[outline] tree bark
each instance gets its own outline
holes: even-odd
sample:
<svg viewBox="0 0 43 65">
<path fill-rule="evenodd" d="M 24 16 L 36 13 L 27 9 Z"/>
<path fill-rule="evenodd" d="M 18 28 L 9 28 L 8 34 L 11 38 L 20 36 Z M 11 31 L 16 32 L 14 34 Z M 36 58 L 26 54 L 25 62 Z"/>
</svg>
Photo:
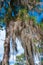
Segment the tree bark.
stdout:
<svg viewBox="0 0 43 65">
<path fill-rule="evenodd" d="M 22 44 L 24 49 L 26 60 L 27 64 L 26 62 L 26 65 L 34 65 L 33 55 L 32 51 L 33 53 L 32 49 L 32 45 L 31 38 L 31 34 L 29 30 L 29 26 L 27 29 L 26 27 L 23 31 L 22 29 L 21 38 L 23 42 Z"/>
<path fill-rule="evenodd" d="M 10 36 L 9 25 L 7 25 L 6 30 L 6 36 L 4 46 L 4 54 L 3 58 L 2 65 L 9 65 L 9 59 L 10 47 Z"/>
<path fill-rule="evenodd" d="M 17 52 L 17 49 L 15 41 L 16 39 L 14 31 L 14 21 L 9 21 L 11 22 L 7 23 L 6 30 L 6 36 L 4 46 L 4 54 L 3 58 L 2 65 L 9 65 L 9 59 L 10 47 L 10 40 L 12 37 L 12 45 L 15 47 L 13 47 Z"/>
<path fill-rule="evenodd" d="M 21 40 L 25 43 L 22 44 L 24 49 L 26 60 L 26 65 L 34 65 L 33 55 L 32 54 L 31 47 L 31 43 L 29 39 L 26 41 L 26 39 L 21 38 L 24 40 Z M 27 41 L 28 41 L 28 42 L 27 43 Z"/>
</svg>

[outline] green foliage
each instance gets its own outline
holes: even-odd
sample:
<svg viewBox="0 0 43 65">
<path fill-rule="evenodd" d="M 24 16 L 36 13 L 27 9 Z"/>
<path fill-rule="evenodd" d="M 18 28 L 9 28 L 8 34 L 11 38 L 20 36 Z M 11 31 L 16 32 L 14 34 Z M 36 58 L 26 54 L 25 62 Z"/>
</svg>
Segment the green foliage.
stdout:
<svg viewBox="0 0 43 65">
<path fill-rule="evenodd" d="M 29 19 L 29 17 L 27 13 L 27 9 L 23 8 L 24 9 L 20 9 L 18 14 L 19 18 L 23 21 L 25 21 Z"/>
<path fill-rule="evenodd" d="M 34 23 L 35 25 L 36 23 L 36 17 L 32 16 L 29 16 L 29 19 L 33 21 Z"/>
<path fill-rule="evenodd" d="M 43 31 L 43 22 L 41 23 L 39 23 L 38 25 Z"/>
<path fill-rule="evenodd" d="M 25 57 L 24 54 L 20 54 L 22 55 L 17 56 L 16 55 L 17 61 L 22 61 L 21 58 L 23 59 Z"/>
<path fill-rule="evenodd" d="M 43 29 L 43 22 L 39 23 L 38 23 L 34 21 L 34 25 L 37 25 L 42 31 Z"/>
<path fill-rule="evenodd" d="M 34 37 L 33 42 L 37 43 L 37 41 Z"/>
<path fill-rule="evenodd" d="M 25 57 L 25 55 L 23 54 L 16 56 L 16 63 L 13 65 L 24 65 L 26 63 L 24 59 Z"/>
<path fill-rule="evenodd" d="M 39 53 L 43 53 L 43 49 L 42 48 L 38 48 Z"/>
<path fill-rule="evenodd" d="M 36 18 L 38 17 L 30 16 L 29 19 L 33 21 L 33 25 L 35 26 L 36 25 L 42 29 L 43 31 L 43 22 L 39 23 L 37 23 Z"/>
<path fill-rule="evenodd" d="M 14 65 L 20 65 L 16 63 L 15 63 Z"/>
<path fill-rule="evenodd" d="M 27 10 L 25 9 L 20 9 L 19 12 L 19 17 L 22 18 L 23 18 L 23 17 L 27 12 Z"/>
<path fill-rule="evenodd" d="M 36 2 L 39 2 L 41 0 L 36 0 Z"/>
</svg>

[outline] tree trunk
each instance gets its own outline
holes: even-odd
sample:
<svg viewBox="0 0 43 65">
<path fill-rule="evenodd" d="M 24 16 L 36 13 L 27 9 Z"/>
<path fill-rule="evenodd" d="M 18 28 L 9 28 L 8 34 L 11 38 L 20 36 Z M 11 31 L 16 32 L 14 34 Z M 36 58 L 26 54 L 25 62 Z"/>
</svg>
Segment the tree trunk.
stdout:
<svg viewBox="0 0 43 65">
<path fill-rule="evenodd" d="M 12 36 L 14 36 L 13 39 L 14 41 L 15 36 L 18 37 L 20 36 L 22 43 L 23 41 L 22 45 L 24 49 L 26 60 L 26 65 L 34 65 L 34 62 L 32 52 L 32 44 L 30 40 L 31 34 L 29 30 L 29 26 L 30 25 L 26 24 L 27 25 L 28 25 L 27 27 L 23 27 L 25 26 L 23 23 L 24 22 L 19 21 L 21 22 L 17 21 L 16 20 L 14 27 L 14 32 L 15 35 L 14 35 Z M 22 25 L 21 24 L 22 22 Z M 20 34 L 19 35 L 19 33 L 20 33 Z"/>
<path fill-rule="evenodd" d="M 10 47 L 10 36 L 9 25 L 7 25 L 6 30 L 6 36 L 4 46 L 4 54 L 3 58 L 2 65 L 9 65 L 9 59 Z"/>
<path fill-rule="evenodd" d="M 34 65 L 33 55 L 32 52 L 34 52 L 30 50 L 32 50 L 31 47 L 31 43 L 29 39 L 28 44 L 26 41 L 25 43 L 26 39 L 25 39 L 24 43 L 21 45 L 25 45 L 23 46 L 24 50 L 26 59 L 26 65 Z"/>
<path fill-rule="evenodd" d="M 6 37 L 4 45 L 4 55 L 2 63 L 2 65 L 9 65 L 9 59 L 10 47 L 10 40 L 12 37 L 12 43 L 13 47 L 17 52 L 17 47 L 15 46 L 17 46 L 15 42 L 16 39 L 14 31 L 14 21 L 9 21 L 11 22 L 7 23 L 6 30 Z"/>
<path fill-rule="evenodd" d="M 29 37 L 31 37 L 31 33 L 27 30 L 29 29 L 29 26 L 28 29 L 26 28 L 22 31 L 21 36 L 21 38 L 23 42 L 22 44 L 24 49 L 26 60 L 27 64 L 26 62 L 26 65 L 34 65 L 33 55 L 32 51 L 33 53 L 32 49 L 32 45 L 31 41 Z"/>
</svg>

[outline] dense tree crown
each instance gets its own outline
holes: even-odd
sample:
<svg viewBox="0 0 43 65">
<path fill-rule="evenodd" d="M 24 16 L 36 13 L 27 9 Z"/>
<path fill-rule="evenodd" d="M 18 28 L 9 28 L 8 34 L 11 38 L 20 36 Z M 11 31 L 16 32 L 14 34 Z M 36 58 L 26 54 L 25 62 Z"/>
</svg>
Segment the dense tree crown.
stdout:
<svg viewBox="0 0 43 65">
<path fill-rule="evenodd" d="M 21 8 L 17 6 L 19 5 L 23 5 L 23 1 L 24 3 L 25 5 L 25 2 L 27 5 L 29 3 L 31 6 L 31 2 L 35 3 L 34 2 L 34 1 L 37 2 L 40 0 L 26 0 L 28 1 L 25 0 L 21 1 L 23 0 L 1 0 L 0 3 L 0 17 L 5 18 L 3 17 L 7 16 L 11 17 L 12 15 L 12 17 L 16 15 L 14 14 L 17 14 L 18 11 L 16 11 L 20 9 Z M 26 2 L 27 2 L 28 2 L 27 4 Z M 33 5 L 34 5 L 35 4 L 33 4 Z"/>
</svg>

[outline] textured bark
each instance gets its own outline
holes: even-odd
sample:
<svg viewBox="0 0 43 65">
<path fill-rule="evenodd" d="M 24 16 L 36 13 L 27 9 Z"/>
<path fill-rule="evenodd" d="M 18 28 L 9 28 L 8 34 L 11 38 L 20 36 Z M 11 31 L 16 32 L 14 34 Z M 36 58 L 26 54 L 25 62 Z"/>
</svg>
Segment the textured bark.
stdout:
<svg viewBox="0 0 43 65">
<path fill-rule="evenodd" d="M 5 43 L 4 43 L 4 56 L 3 57 L 2 65 L 9 65 L 9 53 L 10 53 L 10 40 L 12 37 L 13 36 L 14 41 L 12 40 L 13 43 L 12 44 L 14 46 L 14 49 L 15 49 L 15 47 L 18 48 L 16 47 L 16 43 L 15 43 L 15 36 L 13 36 L 13 33 L 14 33 L 14 21 L 10 21 L 9 23 L 8 22 L 6 27 L 6 38 L 5 38 Z M 17 49 L 16 50 L 17 50 Z"/>
<path fill-rule="evenodd" d="M 12 36 L 13 48 L 14 49 L 17 51 L 17 46 L 15 42 L 16 38 L 17 37 L 21 39 L 23 48 L 24 48 L 26 60 L 26 65 L 34 65 L 33 52 L 33 45 L 32 47 L 33 43 L 33 39 L 35 39 L 39 41 L 40 39 L 40 33 L 38 31 L 38 27 L 33 25 L 33 21 L 25 22 L 23 22 L 19 20 L 15 21 L 17 22 L 11 21 L 10 22 L 9 27 L 7 24 L 6 37 L 6 38 L 4 46 L 4 55 L 2 65 L 9 65 L 9 59 L 10 45 L 10 39 Z"/>
<path fill-rule="evenodd" d="M 28 22 L 23 22 L 19 20 L 18 19 L 15 23 L 14 28 L 15 33 L 14 31 L 16 37 L 20 38 L 22 42 L 22 46 L 23 46 L 25 52 L 26 62 L 27 62 L 26 65 L 34 65 L 33 52 L 34 51 L 33 48 L 33 39 L 38 40 L 39 42 L 40 38 L 40 35 L 38 31 L 38 27 L 34 25 L 33 26 L 33 21 L 32 20 Z"/>
<path fill-rule="evenodd" d="M 7 25 L 6 30 L 6 36 L 4 46 L 4 54 L 3 58 L 2 65 L 9 65 L 9 58 L 10 46 L 10 36 L 9 25 Z"/>
<path fill-rule="evenodd" d="M 20 37 L 23 43 L 22 44 L 23 47 L 25 51 L 26 61 L 27 59 L 27 64 L 25 65 L 34 65 L 33 57 L 32 52 L 32 47 L 31 43 L 32 45 L 30 38 L 31 40 L 31 32 L 29 28 L 29 25 L 21 21 L 18 20 L 15 22 L 14 29 L 15 32 L 14 32 L 17 38 L 18 37 L 19 38 Z M 24 23 L 24 24 L 23 25 L 23 23 Z M 18 27 L 18 25 L 19 25 L 19 26 Z M 27 27 L 26 28 L 26 26 L 27 26 Z"/>
<path fill-rule="evenodd" d="M 25 51 L 24 50 L 26 58 L 27 62 L 27 65 L 34 65 L 32 52 L 31 49 L 31 44 L 28 34 L 25 35 L 25 31 L 24 31 L 21 36 L 22 36 L 21 39 L 22 37 L 22 41 L 23 41 L 25 46 L 23 46 L 23 47 Z M 27 36 L 28 36 L 28 37 L 27 38 Z"/>
<path fill-rule="evenodd" d="M 33 57 L 34 59 L 33 55 L 34 49 L 33 48 L 33 44 L 37 43 L 35 44 L 37 44 L 38 41 L 39 43 L 41 39 L 40 38 L 40 33 L 38 31 L 39 29 L 37 25 L 34 25 L 32 20 L 26 23 L 26 28 L 23 29 L 21 33 L 21 38 L 23 43 L 22 44 L 25 51 L 26 61 L 27 59 L 27 65 L 36 65 L 34 64 L 34 60 Z M 37 42 L 32 41 L 35 40 L 33 39 L 37 40 Z"/>
</svg>

